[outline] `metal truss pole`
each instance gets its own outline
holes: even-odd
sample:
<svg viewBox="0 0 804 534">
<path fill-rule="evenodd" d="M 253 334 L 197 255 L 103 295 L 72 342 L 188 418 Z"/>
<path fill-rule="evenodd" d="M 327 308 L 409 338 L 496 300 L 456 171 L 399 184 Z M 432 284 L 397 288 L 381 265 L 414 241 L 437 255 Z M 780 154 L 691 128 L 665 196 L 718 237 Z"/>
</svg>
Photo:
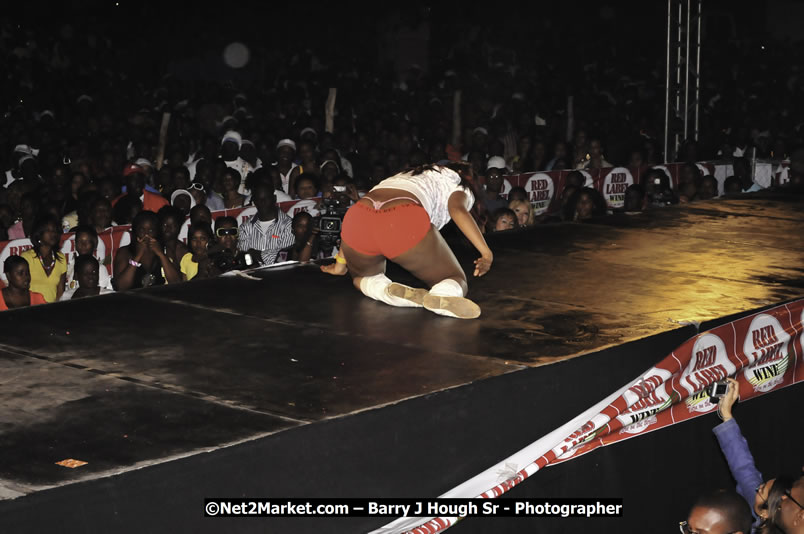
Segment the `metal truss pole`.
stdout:
<svg viewBox="0 0 804 534">
<path fill-rule="evenodd" d="M 701 20 L 702 0 L 668 0 L 665 101 L 664 153 L 666 161 L 675 161 L 680 146 L 685 140 L 698 140 L 699 132 L 700 69 L 701 39 Z"/>
</svg>

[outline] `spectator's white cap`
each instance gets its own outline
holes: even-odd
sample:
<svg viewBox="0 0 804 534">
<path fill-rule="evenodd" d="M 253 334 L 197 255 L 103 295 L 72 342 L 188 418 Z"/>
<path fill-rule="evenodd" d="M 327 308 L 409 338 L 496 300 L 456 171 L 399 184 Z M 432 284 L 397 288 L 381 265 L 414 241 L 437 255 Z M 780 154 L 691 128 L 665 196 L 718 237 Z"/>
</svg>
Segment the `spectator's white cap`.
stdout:
<svg viewBox="0 0 804 534">
<path fill-rule="evenodd" d="M 534 118 L 534 122 L 536 126 L 546 126 L 546 121 L 541 117 L 537 114 Z"/>
<path fill-rule="evenodd" d="M 190 205 L 191 209 L 195 207 L 196 203 L 192 194 L 188 191 L 184 189 L 178 189 L 172 193 L 170 200 L 171 205 L 173 205 L 176 198 L 181 195 L 187 195 L 190 200 Z"/>
<path fill-rule="evenodd" d="M 300 133 L 300 137 L 302 137 L 307 133 L 311 133 L 313 137 L 313 138 L 317 139 L 317 133 L 315 129 L 311 127 L 307 127 L 303 129 L 302 129 Z"/>
<path fill-rule="evenodd" d="M 224 126 L 228 123 L 232 122 L 237 123 L 237 119 L 231 115 L 229 116 L 224 117 L 220 124 Z"/>
<path fill-rule="evenodd" d="M 13 152 L 18 153 L 20 153 L 28 155 L 32 155 L 32 150 L 30 146 L 23 144 L 19 144 L 21 145 L 16 145 L 13 151 Z"/>
<path fill-rule="evenodd" d="M 247 144 L 253 147 L 254 146 L 255 146 L 253 142 L 249 140 L 244 140 L 246 139 L 242 140 L 241 147 L 242 149 L 242 145 L 247 145 Z"/>
<path fill-rule="evenodd" d="M 222 145 L 228 141 L 233 142 L 237 144 L 238 148 L 242 145 L 242 136 L 237 132 L 233 130 L 228 130 L 224 135 L 221 143 Z"/>
<path fill-rule="evenodd" d="M 296 149 L 296 144 L 293 140 L 286 138 L 279 141 L 276 147 L 277 151 L 281 148 L 286 146 L 292 148 L 295 153 Z"/>
<path fill-rule="evenodd" d="M 28 160 L 34 160 L 35 162 L 35 158 L 31 155 L 26 155 L 22 157 L 21 157 L 18 162 L 18 167 L 21 167 L 24 162 Z"/>
<path fill-rule="evenodd" d="M 339 174 L 340 172 L 340 168 L 338 164 L 333 160 L 324 160 L 319 168 L 323 171 L 324 168 L 327 164 L 332 163 L 336 168 Z"/>
<path fill-rule="evenodd" d="M 506 169 L 506 163 L 504 158 L 498 156 L 494 156 L 489 159 L 487 165 L 487 170 L 494 168 L 502 170 Z"/>
<path fill-rule="evenodd" d="M 52 119 L 55 118 L 53 111 L 46 109 L 41 112 L 38 117 L 38 120 L 40 120 L 44 117 L 49 115 Z"/>
<path fill-rule="evenodd" d="M 478 133 L 482 133 L 482 134 L 487 136 L 488 135 L 488 131 L 486 128 L 482 127 L 477 127 L 473 130 L 472 134 Z"/>
<path fill-rule="evenodd" d="M 81 103 L 83 101 L 89 102 L 93 102 L 93 99 L 89 95 L 83 94 L 78 97 L 76 101 L 77 103 Z"/>
<path fill-rule="evenodd" d="M 142 167 L 146 167 L 153 168 L 153 164 L 148 160 L 144 158 L 138 158 L 134 163 Z"/>
</svg>

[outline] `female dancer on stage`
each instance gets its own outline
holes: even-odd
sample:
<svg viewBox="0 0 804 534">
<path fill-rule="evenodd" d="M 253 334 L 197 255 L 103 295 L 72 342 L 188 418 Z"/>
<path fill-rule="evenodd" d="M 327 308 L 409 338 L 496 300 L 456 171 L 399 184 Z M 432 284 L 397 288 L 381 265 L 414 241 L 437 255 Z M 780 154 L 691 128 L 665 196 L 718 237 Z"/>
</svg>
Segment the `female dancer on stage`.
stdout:
<svg viewBox="0 0 804 534">
<path fill-rule="evenodd" d="M 344 219 L 341 234 L 342 244 L 336 263 L 321 267 L 323 271 L 337 275 L 352 274 L 354 286 L 369 297 L 394 306 L 423 307 L 437 314 L 465 319 L 479 317 L 480 307 L 465 297 L 468 289 L 465 273 L 439 231 L 451 218 L 482 256 L 474 262 L 474 276 L 482 276 L 489 271 L 494 257 L 470 211 L 475 203 L 472 170 L 467 164 L 451 163 L 446 165 L 429 165 L 405 171 L 381 182 L 349 209 Z M 412 288 L 392 281 L 385 276 L 386 259 L 395 262 L 428 285 L 430 290 Z"/>
</svg>

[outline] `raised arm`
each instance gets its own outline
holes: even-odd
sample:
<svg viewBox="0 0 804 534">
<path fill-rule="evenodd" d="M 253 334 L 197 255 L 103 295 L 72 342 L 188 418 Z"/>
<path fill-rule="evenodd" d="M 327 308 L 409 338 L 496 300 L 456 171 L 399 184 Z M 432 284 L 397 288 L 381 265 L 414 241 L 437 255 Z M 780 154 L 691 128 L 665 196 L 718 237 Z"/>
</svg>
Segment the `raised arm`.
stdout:
<svg viewBox="0 0 804 534">
<path fill-rule="evenodd" d="M 735 379 L 728 378 L 729 387 L 725 396 L 720 399 L 718 411 L 724 422 L 713 428 L 715 434 L 733 477 L 737 483 L 736 490 L 747 502 L 752 510 L 754 509 L 754 499 L 758 485 L 762 483 L 762 476 L 756 467 L 746 439 L 742 435 L 738 425 L 732 414 L 732 407 L 737 402 L 739 394 L 739 384 Z"/>
</svg>

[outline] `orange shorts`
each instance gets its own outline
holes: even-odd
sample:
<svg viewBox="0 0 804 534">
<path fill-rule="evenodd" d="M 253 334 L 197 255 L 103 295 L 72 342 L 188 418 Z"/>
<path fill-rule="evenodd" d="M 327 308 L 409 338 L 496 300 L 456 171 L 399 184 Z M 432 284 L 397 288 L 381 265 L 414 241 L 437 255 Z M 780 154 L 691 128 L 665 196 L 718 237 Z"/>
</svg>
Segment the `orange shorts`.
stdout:
<svg viewBox="0 0 804 534">
<path fill-rule="evenodd" d="M 358 202 L 349 209 L 344 218 L 341 235 L 343 242 L 359 253 L 372 256 L 381 256 L 392 259 L 411 249 L 423 239 L 431 227 L 430 218 L 422 206 L 412 203 L 376 210 L 367 204 Z"/>
</svg>

